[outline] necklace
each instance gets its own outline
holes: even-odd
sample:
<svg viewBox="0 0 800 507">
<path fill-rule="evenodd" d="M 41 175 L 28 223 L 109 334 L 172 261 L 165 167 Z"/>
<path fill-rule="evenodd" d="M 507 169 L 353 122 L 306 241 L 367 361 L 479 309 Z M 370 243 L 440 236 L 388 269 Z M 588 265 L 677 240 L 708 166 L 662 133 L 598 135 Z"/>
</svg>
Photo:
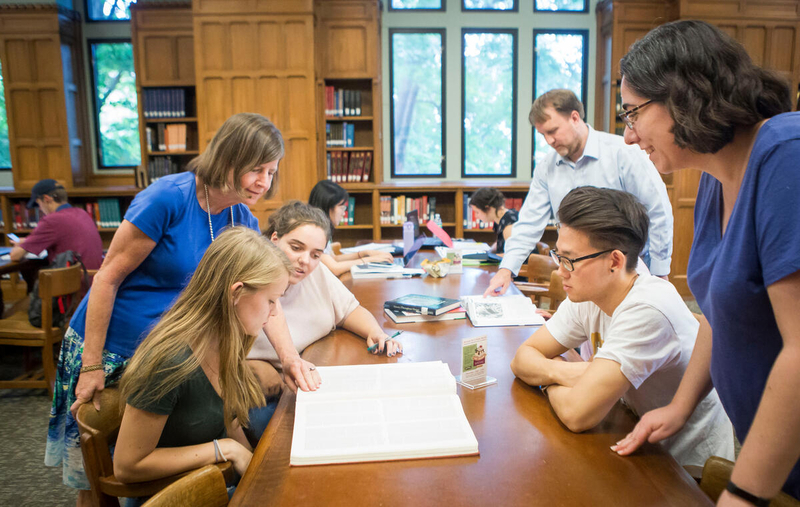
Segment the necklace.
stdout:
<svg viewBox="0 0 800 507">
<path fill-rule="evenodd" d="M 211 219 L 210 210 L 209 198 L 208 193 L 208 189 L 206 184 L 204 184 L 205 198 L 207 206 L 207 213 L 210 232 L 211 240 L 213 242 L 215 238 Z M 235 225 L 233 211 L 232 206 L 230 207 L 231 219 L 231 226 L 234 227 Z"/>
</svg>

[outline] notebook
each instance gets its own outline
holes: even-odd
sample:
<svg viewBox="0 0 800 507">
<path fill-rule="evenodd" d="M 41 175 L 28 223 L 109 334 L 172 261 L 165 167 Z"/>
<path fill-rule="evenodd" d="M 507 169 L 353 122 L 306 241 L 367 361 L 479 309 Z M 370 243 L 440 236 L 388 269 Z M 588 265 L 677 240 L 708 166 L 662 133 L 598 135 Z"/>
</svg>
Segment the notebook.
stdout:
<svg viewBox="0 0 800 507">
<path fill-rule="evenodd" d="M 319 390 L 297 393 L 290 462 L 294 466 L 381 461 L 471 455 L 479 454 L 478 443 L 466 417 L 456 390 L 456 382 L 445 362 L 431 362 L 317 367 L 322 383 Z"/>
</svg>

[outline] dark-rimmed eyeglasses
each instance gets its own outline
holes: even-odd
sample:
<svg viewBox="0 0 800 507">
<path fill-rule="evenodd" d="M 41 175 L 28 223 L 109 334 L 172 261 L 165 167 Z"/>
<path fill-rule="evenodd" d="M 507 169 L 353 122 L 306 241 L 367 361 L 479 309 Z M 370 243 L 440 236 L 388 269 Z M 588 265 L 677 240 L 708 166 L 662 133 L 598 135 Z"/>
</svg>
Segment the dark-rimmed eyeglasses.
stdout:
<svg viewBox="0 0 800 507">
<path fill-rule="evenodd" d="M 557 265 L 561 265 L 567 272 L 574 272 L 574 264 L 581 261 L 591 259 L 616 250 L 617 249 L 609 249 L 574 259 L 572 259 L 562 256 L 554 250 L 550 250 L 550 256 Z"/>
<path fill-rule="evenodd" d="M 619 114 L 618 116 L 625 124 L 629 129 L 633 130 L 636 115 L 640 109 L 653 102 L 653 98 L 641 104 Z"/>
</svg>

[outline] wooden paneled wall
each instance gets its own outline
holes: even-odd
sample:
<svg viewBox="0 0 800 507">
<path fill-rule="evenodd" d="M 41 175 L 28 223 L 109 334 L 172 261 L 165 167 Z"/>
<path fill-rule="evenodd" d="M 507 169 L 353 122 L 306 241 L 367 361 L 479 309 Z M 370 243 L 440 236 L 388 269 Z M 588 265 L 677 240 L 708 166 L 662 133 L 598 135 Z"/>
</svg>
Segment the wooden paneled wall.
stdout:
<svg viewBox="0 0 800 507">
<path fill-rule="evenodd" d="M 298 0 L 291 2 L 271 0 L 194 0 L 193 4 L 197 95 L 199 123 L 200 149 L 204 149 L 216 131 L 229 116 L 241 112 L 260 113 L 273 121 L 283 134 L 286 153 L 279 170 L 279 186 L 274 198 L 259 205 L 253 212 L 261 219 L 288 199 L 306 199 L 316 180 L 315 152 L 317 139 L 315 119 L 314 68 L 314 29 L 312 0 Z"/>
<path fill-rule="evenodd" d="M 152 8 L 154 4 L 148 4 L 149 9 L 139 9 L 134 6 L 131 10 L 133 18 L 131 25 L 134 45 L 137 79 L 137 86 L 193 86 L 195 82 L 195 73 L 193 28 L 191 11 L 188 2 L 185 8 Z"/>
<path fill-rule="evenodd" d="M 13 169 L 14 187 L 19 190 L 29 189 L 42 178 L 54 178 L 71 188 L 73 180 L 62 67 L 58 9 L 54 5 L 23 9 L 0 7 L 0 51 L 5 89 L 11 158 Z"/>
</svg>

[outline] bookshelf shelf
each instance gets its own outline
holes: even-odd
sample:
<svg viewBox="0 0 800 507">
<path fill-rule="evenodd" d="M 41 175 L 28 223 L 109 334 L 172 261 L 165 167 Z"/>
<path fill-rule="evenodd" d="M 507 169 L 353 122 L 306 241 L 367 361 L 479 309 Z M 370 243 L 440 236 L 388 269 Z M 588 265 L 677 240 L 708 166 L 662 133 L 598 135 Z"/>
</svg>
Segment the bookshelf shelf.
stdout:
<svg viewBox="0 0 800 507">
<path fill-rule="evenodd" d="M 195 123 L 199 120 L 195 117 L 174 117 L 172 118 L 146 118 L 145 121 L 147 123 Z"/>
<path fill-rule="evenodd" d="M 344 230 L 350 229 L 351 230 L 372 230 L 373 226 L 370 224 L 357 224 L 355 225 L 339 225 L 337 226 L 337 230 L 341 229 Z"/>
<path fill-rule="evenodd" d="M 341 152 L 364 151 L 373 151 L 373 147 L 351 147 L 347 148 L 343 147 L 326 147 L 326 151 L 331 152 L 337 151 Z"/>
<path fill-rule="evenodd" d="M 194 155 L 198 155 L 201 153 L 197 150 L 190 150 L 188 151 L 165 151 L 149 152 L 149 156 L 171 156 Z"/>
<path fill-rule="evenodd" d="M 330 122 L 341 121 L 373 121 L 374 118 L 371 116 L 351 116 L 339 117 L 325 116 L 325 120 Z"/>
</svg>

